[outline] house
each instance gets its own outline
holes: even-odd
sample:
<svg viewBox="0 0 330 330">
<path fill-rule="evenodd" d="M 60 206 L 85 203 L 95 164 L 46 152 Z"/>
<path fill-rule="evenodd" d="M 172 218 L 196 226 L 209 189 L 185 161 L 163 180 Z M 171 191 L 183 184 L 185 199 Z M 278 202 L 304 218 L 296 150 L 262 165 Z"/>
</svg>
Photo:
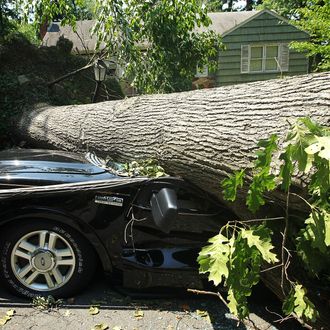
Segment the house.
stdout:
<svg viewBox="0 0 330 330">
<path fill-rule="evenodd" d="M 197 28 L 196 31 L 213 30 L 221 35 L 224 48 L 219 54 L 219 67 L 217 72 L 209 72 L 207 67 L 197 73 L 193 83 L 194 88 L 203 88 L 241 83 L 276 78 L 288 75 L 296 75 L 308 73 L 308 59 L 305 55 L 289 48 L 290 41 L 304 41 L 310 39 L 308 34 L 294 26 L 284 18 L 269 9 L 260 11 L 226 12 L 208 13 L 212 23 L 208 28 Z M 69 26 L 61 26 L 57 23 L 51 23 L 43 40 L 43 46 L 54 46 L 61 35 L 73 41 L 73 52 L 81 54 L 89 54 L 93 52 L 96 44 L 96 36 L 91 36 L 90 31 L 96 21 L 79 21 L 76 27 L 76 32 Z"/>
<path fill-rule="evenodd" d="M 72 53 L 76 54 L 85 55 L 93 54 L 95 51 L 95 47 L 97 42 L 97 38 L 95 35 L 91 35 L 91 30 L 95 24 L 95 20 L 83 20 L 76 23 L 75 31 L 71 26 L 67 25 L 62 26 L 57 22 L 52 22 L 49 26 L 45 35 L 42 40 L 42 45 L 47 47 L 56 46 L 59 39 L 62 36 L 70 40 L 73 44 Z"/>
<path fill-rule="evenodd" d="M 209 13 L 212 23 L 207 29 L 213 30 L 221 35 L 224 48 L 219 54 L 219 67 L 216 73 L 209 73 L 206 68 L 201 72 L 199 72 L 194 82 L 199 88 L 208 85 L 220 86 L 255 81 L 264 80 L 281 77 L 287 75 L 307 74 L 309 60 L 305 55 L 294 50 L 289 47 L 290 42 L 295 41 L 307 41 L 310 35 L 294 26 L 285 19 L 274 12 L 269 10 L 263 10 L 261 11 L 227 12 Z"/>
</svg>

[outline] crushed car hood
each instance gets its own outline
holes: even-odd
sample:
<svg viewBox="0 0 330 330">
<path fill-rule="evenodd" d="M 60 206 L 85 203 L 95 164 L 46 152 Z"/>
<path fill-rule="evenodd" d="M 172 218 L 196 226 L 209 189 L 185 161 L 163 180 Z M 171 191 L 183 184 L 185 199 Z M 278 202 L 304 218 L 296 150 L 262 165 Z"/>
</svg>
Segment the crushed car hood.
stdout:
<svg viewBox="0 0 330 330">
<path fill-rule="evenodd" d="M 51 173 L 68 174 L 91 175 L 105 173 L 105 169 L 96 166 L 88 162 L 83 156 L 55 150 L 30 150 L 19 149 L 15 150 L 0 151 L 0 174 L 21 173 Z"/>
</svg>

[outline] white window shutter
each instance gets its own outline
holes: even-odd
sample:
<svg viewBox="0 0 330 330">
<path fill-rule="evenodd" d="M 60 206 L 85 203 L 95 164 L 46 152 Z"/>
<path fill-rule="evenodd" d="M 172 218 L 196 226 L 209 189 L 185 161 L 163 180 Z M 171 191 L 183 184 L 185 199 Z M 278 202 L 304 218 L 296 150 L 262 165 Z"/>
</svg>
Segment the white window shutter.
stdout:
<svg viewBox="0 0 330 330">
<path fill-rule="evenodd" d="M 249 49 L 250 49 L 249 45 L 241 45 L 241 73 L 248 73 L 249 71 Z"/>
<path fill-rule="evenodd" d="M 280 63 L 280 68 L 279 68 L 281 72 L 284 72 L 289 70 L 289 48 L 288 44 L 281 44 L 279 48 L 279 54 L 280 58 L 279 65 Z"/>
</svg>

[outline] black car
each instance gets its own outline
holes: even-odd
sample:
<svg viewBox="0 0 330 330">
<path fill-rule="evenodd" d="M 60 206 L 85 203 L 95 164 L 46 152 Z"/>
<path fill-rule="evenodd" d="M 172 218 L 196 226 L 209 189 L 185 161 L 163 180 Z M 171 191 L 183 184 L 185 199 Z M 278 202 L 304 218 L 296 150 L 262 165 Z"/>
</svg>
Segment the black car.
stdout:
<svg viewBox="0 0 330 330">
<path fill-rule="evenodd" d="M 124 287 L 136 289 L 167 286 L 202 288 L 202 281 L 198 273 L 197 254 L 208 238 L 215 234 L 225 222 L 232 218 L 232 214 L 203 191 L 181 179 L 172 177 L 150 178 L 122 176 L 114 167 L 109 168 L 90 154 L 86 156 L 67 152 L 48 150 L 29 150 L 20 149 L 0 152 L 0 200 L 1 204 L 0 227 L 0 277 L 5 285 L 16 294 L 30 297 L 39 295 L 70 296 L 85 286 L 93 275 L 97 265 L 101 265 L 104 271 L 120 277 Z"/>
</svg>

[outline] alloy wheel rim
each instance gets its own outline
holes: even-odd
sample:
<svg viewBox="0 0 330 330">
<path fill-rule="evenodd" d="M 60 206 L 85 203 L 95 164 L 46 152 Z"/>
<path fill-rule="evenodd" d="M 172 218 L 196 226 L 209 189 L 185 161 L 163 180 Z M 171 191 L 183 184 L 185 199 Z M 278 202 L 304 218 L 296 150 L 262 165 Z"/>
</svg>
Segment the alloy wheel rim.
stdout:
<svg viewBox="0 0 330 330">
<path fill-rule="evenodd" d="M 11 267 L 14 274 L 18 281 L 28 288 L 37 291 L 50 291 L 58 289 L 67 283 L 73 275 L 76 264 L 76 258 L 70 243 L 62 236 L 55 232 L 47 230 L 38 230 L 25 235 L 18 240 L 13 249 L 11 255 Z"/>
</svg>

